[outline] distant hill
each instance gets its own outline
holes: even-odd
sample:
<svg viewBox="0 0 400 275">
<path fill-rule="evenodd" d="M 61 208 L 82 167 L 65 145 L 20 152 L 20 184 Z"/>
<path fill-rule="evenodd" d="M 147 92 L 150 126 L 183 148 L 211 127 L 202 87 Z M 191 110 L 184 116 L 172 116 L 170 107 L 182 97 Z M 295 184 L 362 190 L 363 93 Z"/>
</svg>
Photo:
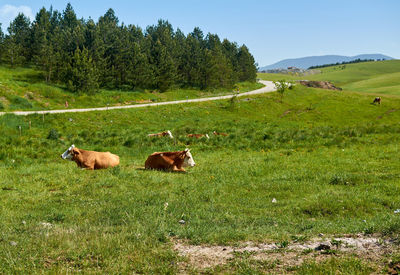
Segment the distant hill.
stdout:
<svg viewBox="0 0 400 275">
<path fill-rule="evenodd" d="M 286 69 L 288 67 L 295 67 L 299 68 L 306 69 L 312 66 L 337 63 L 353 61 L 354 60 L 359 59 L 363 60 L 368 59 L 373 59 L 375 60 L 380 59 L 391 60 L 395 58 L 381 54 L 360 54 L 362 55 L 352 56 L 329 55 L 319 56 L 312 56 L 300 58 L 282 60 L 276 63 L 260 68 L 259 71 L 273 69 L 277 69 L 282 68 Z"/>
<path fill-rule="evenodd" d="M 293 81 L 306 79 L 312 81 L 328 81 L 336 86 L 341 88 L 345 91 L 356 91 L 362 93 L 370 93 L 392 95 L 400 95 L 400 59 L 392 60 L 374 62 L 365 62 L 350 64 L 343 66 L 332 66 L 319 69 L 322 73 L 311 74 L 306 76 L 302 75 L 275 73 L 259 73 L 258 76 L 260 79 L 273 81 L 285 79 Z"/>
</svg>

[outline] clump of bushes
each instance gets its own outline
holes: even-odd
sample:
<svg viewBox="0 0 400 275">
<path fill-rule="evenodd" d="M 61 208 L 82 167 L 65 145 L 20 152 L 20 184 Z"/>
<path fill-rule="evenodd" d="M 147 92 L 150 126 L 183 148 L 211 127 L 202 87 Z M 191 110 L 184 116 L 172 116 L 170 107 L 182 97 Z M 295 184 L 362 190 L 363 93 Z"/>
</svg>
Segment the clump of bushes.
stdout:
<svg viewBox="0 0 400 275">
<path fill-rule="evenodd" d="M 58 139 L 60 135 L 59 134 L 57 130 L 52 128 L 49 132 L 47 139 L 56 140 Z"/>
<path fill-rule="evenodd" d="M 329 184 L 334 185 L 350 185 L 350 186 L 358 184 L 367 184 L 371 182 L 371 179 L 361 175 L 353 174 L 341 173 L 337 173 L 332 175 L 330 179 Z"/>
<path fill-rule="evenodd" d="M 26 99 L 18 96 L 14 96 L 11 100 L 10 108 L 15 109 L 29 109 L 33 107 L 33 105 Z"/>
</svg>

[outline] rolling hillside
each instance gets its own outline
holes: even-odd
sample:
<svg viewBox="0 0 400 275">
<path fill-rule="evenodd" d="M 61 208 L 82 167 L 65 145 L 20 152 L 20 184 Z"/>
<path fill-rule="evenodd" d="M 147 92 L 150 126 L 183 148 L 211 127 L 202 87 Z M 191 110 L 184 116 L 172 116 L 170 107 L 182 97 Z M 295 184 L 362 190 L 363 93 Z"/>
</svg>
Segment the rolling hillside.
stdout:
<svg viewBox="0 0 400 275">
<path fill-rule="evenodd" d="M 302 76 L 289 75 L 283 74 L 273 74 L 259 73 L 257 77 L 267 80 L 277 80 L 281 79 L 292 80 L 298 80 L 302 79 L 313 80 L 329 81 L 342 88 L 345 90 L 370 93 L 377 93 L 395 95 L 400 95 L 400 60 L 387 60 L 389 61 L 369 62 L 334 66 L 321 69 L 321 74 Z"/>
<path fill-rule="evenodd" d="M 303 58 L 286 59 L 270 65 L 266 66 L 260 68 L 259 71 L 273 69 L 277 69 L 281 68 L 285 69 L 288 67 L 293 66 L 299 68 L 306 69 L 312 66 L 330 64 L 353 61 L 354 60 L 359 59 L 363 60 L 367 59 L 382 60 L 382 59 L 389 60 L 393 59 L 392 57 L 380 54 L 360 54 L 362 55 L 351 56 L 331 55 L 317 56 L 301 57 Z"/>
<path fill-rule="evenodd" d="M 262 87 L 261 84 L 253 82 L 245 82 L 237 83 L 235 88 L 232 89 L 224 88 L 203 90 L 191 88 L 174 88 L 162 93 L 154 90 L 132 90 L 128 89 L 124 90 L 112 90 L 102 89 L 95 94 L 75 93 L 67 89 L 65 85 L 58 85 L 45 82 L 42 73 L 34 68 L 29 67 L 12 69 L 6 66 L 0 66 L 0 112 L 5 111 L 30 110 L 41 110 L 64 109 L 66 100 L 70 108 L 83 108 L 113 106 L 120 106 L 138 103 L 151 102 L 155 102 L 204 97 L 227 94 L 239 88 L 242 93 Z"/>
</svg>

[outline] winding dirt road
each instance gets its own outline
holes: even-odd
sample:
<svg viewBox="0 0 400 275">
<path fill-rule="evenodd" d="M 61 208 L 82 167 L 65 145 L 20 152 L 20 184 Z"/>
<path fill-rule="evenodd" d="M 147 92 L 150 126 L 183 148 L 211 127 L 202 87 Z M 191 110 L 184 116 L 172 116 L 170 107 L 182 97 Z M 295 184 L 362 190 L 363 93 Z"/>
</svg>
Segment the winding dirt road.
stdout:
<svg viewBox="0 0 400 275">
<path fill-rule="evenodd" d="M 43 114 L 68 113 L 81 112 L 98 111 L 102 111 L 118 109 L 138 108 L 152 106 L 159 106 L 164 105 L 179 104 L 197 102 L 212 101 L 217 100 L 228 99 L 236 95 L 230 95 L 220 96 L 203 98 L 183 100 L 171 101 L 162 102 L 130 105 L 121 106 L 103 107 L 92 108 L 74 109 L 49 110 L 35 111 L 24 111 L 4 112 L 0 112 L 0 116 L 6 114 L 6 113 L 18 115 Z M 272 81 L 268 81 L 260 80 L 259 82 L 265 85 L 265 86 L 259 89 L 243 93 L 236 94 L 238 97 L 246 96 L 265 93 L 272 92 L 276 90 L 275 86 Z"/>
</svg>

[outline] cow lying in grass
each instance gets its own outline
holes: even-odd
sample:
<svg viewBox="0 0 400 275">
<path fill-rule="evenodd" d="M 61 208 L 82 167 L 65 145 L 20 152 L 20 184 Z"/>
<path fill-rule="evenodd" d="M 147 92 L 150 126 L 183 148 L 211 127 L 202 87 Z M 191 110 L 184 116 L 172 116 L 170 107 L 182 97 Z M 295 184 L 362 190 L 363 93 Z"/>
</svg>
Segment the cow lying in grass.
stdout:
<svg viewBox="0 0 400 275">
<path fill-rule="evenodd" d="M 73 161 L 75 161 L 79 167 L 92 170 L 97 169 L 103 169 L 119 165 L 119 156 L 116 155 L 109 152 L 102 152 L 90 151 L 79 149 L 73 145 L 61 155 L 61 158 Z"/>
<path fill-rule="evenodd" d="M 198 139 L 204 137 L 206 137 L 208 140 L 209 138 L 208 134 L 187 134 L 187 137 L 197 138 Z"/>
<path fill-rule="evenodd" d="M 148 134 L 148 137 L 157 137 L 168 136 L 172 139 L 173 138 L 172 134 L 170 130 L 168 130 L 163 132 L 152 134 Z"/>
<path fill-rule="evenodd" d="M 189 149 L 186 149 L 182 151 L 172 152 L 156 152 L 150 155 L 147 159 L 145 163 L 145 168 L 148 169 L 164 170 L 173 171 L 185 172 L 185 169 L 182 167 L 191 167 L 195 166 L 195 163 Z"/>
<path fill-rule="evenodd" d="M 213 131 L 214 136 L 215 135 L 228 136 L 228 134 L 224 133 L 219 133 L 215 131 Z"/>
</svg>

